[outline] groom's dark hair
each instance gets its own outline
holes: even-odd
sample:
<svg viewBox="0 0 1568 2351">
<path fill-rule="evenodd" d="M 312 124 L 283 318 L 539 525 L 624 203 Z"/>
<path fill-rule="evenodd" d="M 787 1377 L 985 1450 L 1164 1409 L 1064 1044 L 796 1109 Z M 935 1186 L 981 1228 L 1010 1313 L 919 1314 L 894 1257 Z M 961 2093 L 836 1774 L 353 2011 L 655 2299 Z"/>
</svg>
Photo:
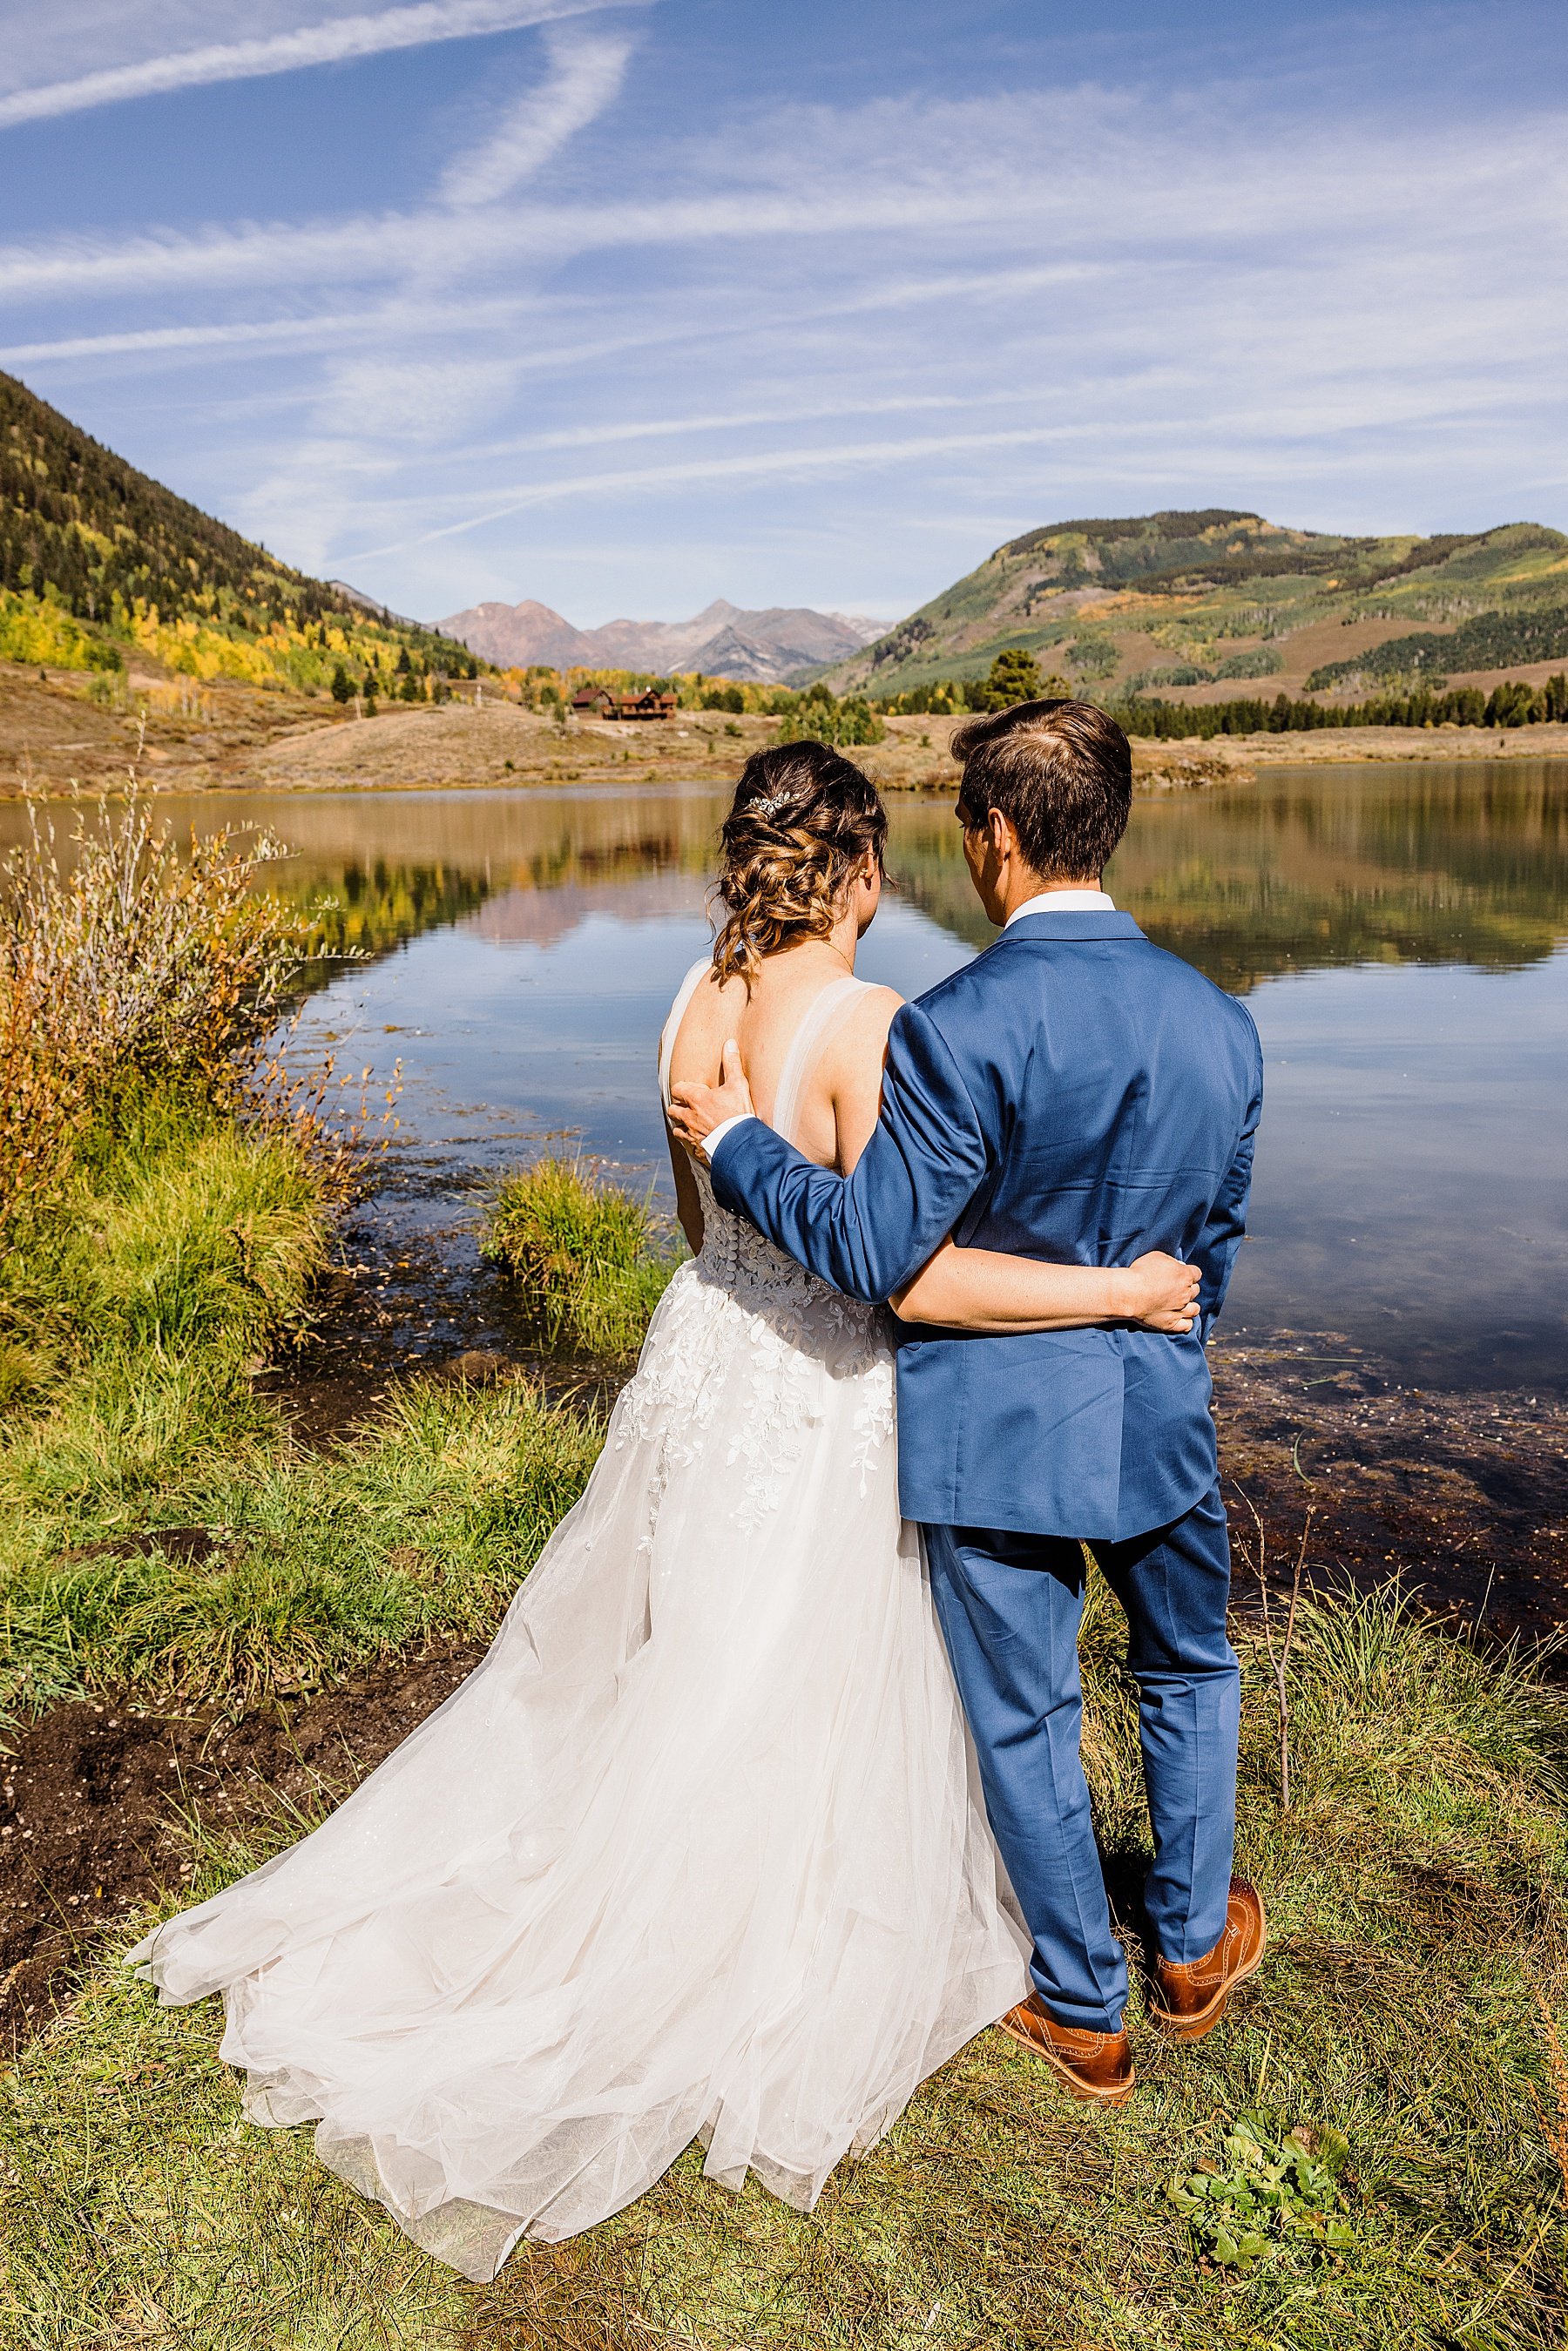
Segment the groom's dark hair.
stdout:
<svg viewBox="0 0 1568 2351">
<path fill-rule="evenodd" d="M 1131 749 L 1125 733 L 1105 712 L 1086 702 L 1070 698 L 1032 700 L 969 722 L 952 736 L 951 754 L 964 764 L 957 809 L 967 829 L 981 827 L 993 808 L 1010 820 L 1027 864 L 1045 880 L 1074 880 L 1101 874 L 1125 830 L 1131 804 Z"/>
</svg>

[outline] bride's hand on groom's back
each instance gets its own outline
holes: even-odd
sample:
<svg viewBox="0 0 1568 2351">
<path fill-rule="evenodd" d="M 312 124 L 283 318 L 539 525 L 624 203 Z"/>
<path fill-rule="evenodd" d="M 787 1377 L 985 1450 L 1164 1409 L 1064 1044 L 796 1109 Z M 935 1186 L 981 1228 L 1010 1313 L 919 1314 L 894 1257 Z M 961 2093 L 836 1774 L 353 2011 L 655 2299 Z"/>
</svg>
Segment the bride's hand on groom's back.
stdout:
<svg viewBox="0 0 1568 2351">
<path fill-rule="evenodd" d="M 1200 1270 L 1157 1249 L 1139 1256 L 1130 1267 L 1119 1270 L 1118 1283 L 1124 1296 L 1124 1317 L 1152 1330 L 1182 1335 L 1192 1331 L 1197 1316 L 1197 1295 L 1201 1280 Z"/>
</svg>

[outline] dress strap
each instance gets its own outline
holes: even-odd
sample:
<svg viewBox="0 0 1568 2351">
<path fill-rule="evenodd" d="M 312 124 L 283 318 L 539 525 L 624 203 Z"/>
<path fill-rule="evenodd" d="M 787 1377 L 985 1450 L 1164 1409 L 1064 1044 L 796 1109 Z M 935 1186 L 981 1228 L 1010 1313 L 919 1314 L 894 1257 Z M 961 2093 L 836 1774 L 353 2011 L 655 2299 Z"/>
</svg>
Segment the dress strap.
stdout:
<svg viewBox="0 0 1568 2351">
<path fill-rule="evenodd" d="M 682 981 L 662 1032 L 658 1058 L 658 1075 L 661 1098 L 666 1112 L 671 1106 L 669 1070 L 672 1052 L 680 1024 L 698 985 L 713 967 L 711 954 L 702 958 L 690 968 Z"/>
<path fill-rule="evenodd" d="M 829 1038 L 841 1016 L 868 984 L 851 976 L 829 983 L 815 996 L 798 1027 L 787 1054 L 776 1094 L 772 1126 L 785 1140 L 793 1143 L 801 1097 Z"/>
</svg>

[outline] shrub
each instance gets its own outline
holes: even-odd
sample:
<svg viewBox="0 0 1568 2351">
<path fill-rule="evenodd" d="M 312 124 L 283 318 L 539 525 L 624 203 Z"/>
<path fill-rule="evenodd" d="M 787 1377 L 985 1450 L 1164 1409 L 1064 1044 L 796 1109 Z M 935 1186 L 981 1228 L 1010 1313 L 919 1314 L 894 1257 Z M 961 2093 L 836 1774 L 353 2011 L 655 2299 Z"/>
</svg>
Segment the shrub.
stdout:
<svg viewBox="0 0 1568 2351">
<path fill-rule="evenodd" d="M 625 1359 L 638 1351 L 649 1319 L 678 1262 L 648 1203 L 588 1172 L 577 1161 L 549 1156 L 503 1185 L 483 1245 L 486 1255 L 506 1266 L 524 1288 L 527 1311 L 551 1351 Z"/>
<path fill-rule="evenodd" d="M 30 840 L 0 866 L 0 1229 L 46 1190 L 73 1134 L 101 1098 L 129 1081 L 162 1077 L 193 1085 L 209 1100 L 233 1102 L 244 1089 L 244 1050 L 258 1047 L 298 968 L 307 937 L 305 922 L 253 886 L 258 872 L 285 852 L 265 834 L 245 840 L 226 829 L 183 851 L 143 799 L 134 798 L 121 810 L 79 811 L 68 844 L 30 807 Z"/>
</svg>

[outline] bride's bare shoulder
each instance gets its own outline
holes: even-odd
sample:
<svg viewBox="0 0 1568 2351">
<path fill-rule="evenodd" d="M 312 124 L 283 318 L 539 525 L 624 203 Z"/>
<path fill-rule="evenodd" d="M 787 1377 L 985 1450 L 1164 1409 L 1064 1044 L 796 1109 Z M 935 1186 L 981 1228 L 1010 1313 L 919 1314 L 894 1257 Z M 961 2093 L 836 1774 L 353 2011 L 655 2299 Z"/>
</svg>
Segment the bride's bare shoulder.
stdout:
<svg viewBox="0 0 1568 2351">
<path fill-rule="evenodd" d="M 863 987 L 856 1005 L 856 1020 L 864 1034 L 879 1033 L 883 1042 L 893 1020 L 905 1001 L 895 988 L 879 984 L 869 983 Z"/>
<path fill-rule="evenodd" d="M 890 1026 L 904 1000 L 894 988 L 876 984 L 866 984 L 858 991 L 847 1017 L 838 1025 L 830 1043 L 830 1059 L 837 1063 L 839 1074 L 865 1065 L 880 1071 Z"/>
<path fill-rule="evenodd" d="M 721 1044 L 723 1037 L 734 1033 L 735 1023 L 745 1008 L 746 989 L 738 978 L 723 979 L 710 967 L 694 986 L 684 1008 L 672 1041 L 672 1060 L 681 1065 L 695 1058 L 706 1062 L 714 1057 L 716 1037 Z M 691 1074 L 683 1067 L 682 1075 Z"/>
</svg>

